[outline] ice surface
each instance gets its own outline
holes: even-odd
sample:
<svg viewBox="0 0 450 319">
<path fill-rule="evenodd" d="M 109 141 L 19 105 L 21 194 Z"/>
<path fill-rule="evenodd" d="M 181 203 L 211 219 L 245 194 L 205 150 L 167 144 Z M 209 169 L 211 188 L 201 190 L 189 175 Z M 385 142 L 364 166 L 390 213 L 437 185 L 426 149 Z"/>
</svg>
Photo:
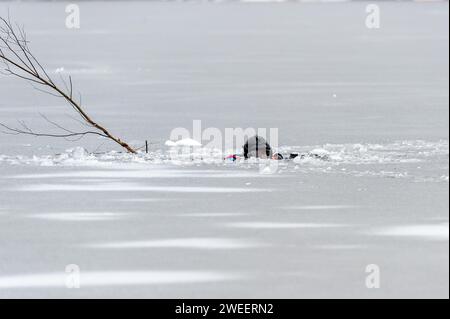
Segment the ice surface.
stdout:
<svg viewBox="0 0 450 319">
<path fill-rule="evenodd" d="M 326 228 L 340 227 L 344 227 L 347 225 L 333 224 L 328 224 L 306 223 L 290 223 L 268 222 L 242 222 L 238 223 L 231 223 L 227 225 L 230 227 L 240 228 L 257 229 L 305 229 Z"/>
<path fill-rule="evenodd" d="M 109 286 L 130 286 L 180 284 L 211 283 L 229 280 L 235 280 L 239 277 L 227 274 L 213 273 L 206 272 L 172 271 L 112 271 L 108 272 L 88 272 L 84 273 L 79 287 L 88 287 L 92 286 L 96 287 Z M 46 288 L 50 287 L 64 289 L 67 287 L 66 282 L 67 278 L 64 274 L 58 273 L 47 273 L 49 274 L 19 275 L 4 277 L 0 277 L 0 289 L 15 289 Z"/>
<path fill-rule="evenodd" d="M 220 238 L 216 238 L 190 238 L 168 239 L 162 240 L 142 241 L 120 242 L 115 242 L 109 243 L 88 245 L 88 247 L 102 249 L 132 249 L 161 248 L 176 248 L 199 249 L 233 249 L 254 248 L 260 246 L 258 244 L 243 240 Z"/>
<path fill-rule="evenodd" d="M 172 148 L 159 150 L 149 154 L 141 153 L 134 155 L 116 152 L 110 152 L 98 154 L 92 154 L 80 147 L 69 149 L 60 154 L 55 155 L 29 156 L 12 156 L 0 155 L 0 162 L 16 165 L 59 166 L 76 167 L 80 166 L 114 169 L 110 171 L 92 171 L 46 175 L 41 174 L 18 176 L 18 178 L 39 179 L 62 177 L 113 178 L 221 178 L 252 177 L 256 176 L 277 174 L 284 171 L 302 173 L 306 171 L 326 173 L 349 174 L 355 176 L 370 176 L 390 178 L 403 178 L 421 181 L 448 182 L 448 167 L 449 145 L 447 140 L 432 142 L 420 140 L 414 141 L 400 141 L 384 144 L 327 144 L 319 148 L 315 146 L 284 146 L 279 149 L 286 154 L 293 152 L 300 152 L 300 156 L 291 161 L 272 161 L 252 159 L 248 161 L 239 158 L 235 163 L 225 160 L 222 154 L 217 155 L 216 151 L 205 148 L 190 149 L 181 155 L 174 156 L 171 152 Z M 207 169 L 203 171 L 186 171 L 178 172 L 167 170 L 167 165 L 178 166 L 206 165 Z M 224 165 L 240 169 L 248 167 L 259 167 L 259 175 L 253 172 L 229 171 L 225 174 L 213 169 Z M 434 169 L 438 164 L 441 168 L 433 172 L 430 168 Z"/>
<path fill-rule="evenodd" d="M 338 4 L 270 3 L 216 3 L 102 2 L 84 1 L 81 5 L 81 29 L 70 30 L 64 27 L 65 3 L 0 2 L 0 12 L 25 25 L 33 49 L 55 78 L 72 74 L 76 90 L 81 92 L 87 112 L 117 135 L 140 150 L 138 155 L 125 154 L 115 145 L 94 137 L 73 141 L 0 134 L 0 297 L 15 298 L 134 298 L 333 298 L 449 298 L 448 224 L 449 219 L 448 54 L 448 3 L 381 3 L 381 29 L 366 29 L 366 2 Z M 223 161 L 228 151 L 192 146 L 165 145 L 175 127 L 192 130 L 193 120 L 202 120 L 202 128 L 279 128 L 278 152 L 303 154 L 297 160 L 280 162 L 267 169 L 271 161 Z M 36 131 L 49 131 L 48 123 L 39 118 L 39 112 L 70 129 L 80 129 L 79 123 L 70 119 L 71 111 L 62 101 L 33 90 L 20 81 L 0 76 L 0 122 L 13 125 L 23 119 Z M 365 284 L 367 264 L 380 265 L 382 289 L 367 289 Z M 74 263 L 80 267 L 81 289 L 65 289 L 66 266 Z M 149 141 L 149 155 L 142 152 L 145 140 Z"/>
<path fill-rule="evenodd" d="M 306 205 L 304 206 L 284 207 L 284 209 L 288 210 L 292 210 L 296 211 L 297 210 L 301 211 L 305 210 L 307 211 L 324 210 L 328 211 L 335 210 L 341 210 L 343 209 L 358 208 L 352 205 Z"/>
<path fill-rule="evenodd" d="M 443 224 L 429 225 L 425 224 L 421 225 L 409 225 L 403 226 L 391 227 L 377 231 L 375 231 L 376 234 L 382 236 L 407 237 L 413 237 L 427 239 L 431 240 L 448 241 L 449 239 L 449 223 L 441 223 Z"/>
<path fill-rule="evenodd" d="M 237 188 L 229 187 L 230 188 L 218 187 L 200 187 L 178 186 L 147 186 L 131 183 L 91 183 L 87 184 L 81 184 L 77 185 L 73 184 L 39 184 L 21 187 L 17 190 L 27 192 L 143 192 L 147 193 L 151 192 L 168 193 L 240 193 L 263 192 L 267 192 L 271 189 Z"/>
<path fill-rule="evenodd" d="M 233 213 L 215 213 L 211 212 L 213 213 L 188 213 L 180 214 L 177 216 L 182 217 L 187 217 L 187 218 L 191 217 L 195 217 L 204 218 L 202 217 L 209 218 L 214 218 L 221 217 L 225 218 L 228 217 L 245 216 L 250 214 L 248 213 L 241 213 L 237 212 Z"/>
<path fill-rule="evenodd" d="M 120 219 L 131 214 L 121 213 L 113 213 L 91 212 L 93 213 L 87 212 L 79 212 L 81 213 L 73 212 L 69 213 L 59 213 L 39 214 L 33 215 L 29 217 L 35 218 L 59 221 L 69 221 L 67 222 L 76 221 L 94 221 L 115 220 Z"/>
<path fill-rule="evenodd" d="M 183 139 L 176 142 L 175 141 L 175 146 L 181 147 L 184 146 L 192 146 L 197 147 L 195 146 L 199 146 L 203 145 L 199 142 L 189 138 L 185 139 Z M 166 144 L 167 146 L 167 141 Z"/>
</svg>

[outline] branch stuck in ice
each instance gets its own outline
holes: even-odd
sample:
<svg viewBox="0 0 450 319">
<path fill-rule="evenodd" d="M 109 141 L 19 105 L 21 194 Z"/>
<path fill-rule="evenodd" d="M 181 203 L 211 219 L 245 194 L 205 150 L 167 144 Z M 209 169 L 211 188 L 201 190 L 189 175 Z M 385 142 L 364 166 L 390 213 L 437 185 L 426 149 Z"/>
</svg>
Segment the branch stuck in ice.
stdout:
<svg viewBox="0 0 450 319">
<path fill-rule="evenodd" d="M 81 118 L 81 122 L 87 125 L 91 130 L 80 132 L 74 132 L 67 129 L 43 116 L 48 123 L 64 132 L 63 134 L 40 133 L 35 132 L 28 127 L 24 122 L 20 122 L 21 128 L 16 128 L 0 123 L 4 133 L 51 137 L 60 137 L 65 138 L 76 137 L 81 138 L 87 135 L 97 135 L 111 140 L 125 149 L 129 152 L 135 154 L 137 151 L 125 142 L 111 134 L 108 129 L 98 123 L 91 118 L 82 107 L 81 94 L 77 101 L 74 97 L 74 92 L 72 78 L 68 76 L 68 82 L 61 77 L 64 89 L 57 85 L 49 75 L 42 65 L 30 50 L 24 28 L 17 25 L 13 25 L 10 20 L 0 17 L 0 60 L 4 65 L 4 70 L 0 72 L 6 75 L 13 76 L 24 80 L 32 84 L 35 89 L 47 94 L 64 99 L 69 105 Z"/>
</svg>

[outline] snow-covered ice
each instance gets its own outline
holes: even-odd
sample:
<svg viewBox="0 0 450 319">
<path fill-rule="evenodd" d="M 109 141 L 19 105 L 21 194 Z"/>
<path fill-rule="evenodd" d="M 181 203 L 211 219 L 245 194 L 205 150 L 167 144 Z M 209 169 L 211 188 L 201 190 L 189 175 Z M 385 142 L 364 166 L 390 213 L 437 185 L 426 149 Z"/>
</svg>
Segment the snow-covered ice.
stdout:
<svg viewBox="0 0 450 319">
<path fill-rule="evenodd" d="M 117 298 L 252 298 L 351 297 L 362 298 L 449 297 L 449 253 L 448 18 L 448 3 L 382 3 L 382 28 L 375 30 L 365 28 L 365 3 L 320 4 L 290 3 L 225 3 L 94 2 L 82 2 L 82 26 L 78 31 L 64 28 L 65 3 L 0 2 L 0 14 L 7 12 L 26 28 L 34 51 L 56 77 L 72 74 L 75 86 L 83 95 L 83 103 L 90 114 L 124 140 L 141 149 L 137 155 L 125 154 L 113 144 L 91 137 L 76 142 L 0 134 L 0 297 Z M 278 152 L 302 154 L 293 161 L 223 160 L 227 153 L 209 147 L 194 138 L 170 141 L 172 128 L 192 129 L 193 120 L 201 120 L 205 128 L 279 128 Z M 20 81 L 0 76 L 0 122 L 12 124 L 23 119 L 37 131 L 46 131 L 49 125 L 39 117 L 39 112 L 71 129 L 79 128 L 62 101 L 33 90 Z M 78 265 L 81 271 L 81 289 L 65 289 L 66 265 Z M 382 289 L 366 289 L 366 267 L 370 264 L 380 265 Z M 142 152 L 145 140 L 149 140 L 149 153 Z"/>
<path fill-rule="evenodd" d="M 260 229 L 309 229 L 324 228 L 345 227 L 345 225 L 335 224 L 328 224 L 306 223 L 291 223 L 269 222 L 240 222 L 236 223 L 231 223 L 226 226 L 237 228 Z"/>
<path fill-rule="evenodd" d="M 100 249 L 121 249 L 165 248 L 201 249 L 207 249 L 211 250 L 220 249 L 233 249 L 254 248 L 259 246 L 258 244 L 243 240 L 220 238 L 216 238 L 188 238 L 170 239 L 160 240 L 142 241 L 120 242 L 103 243 L 88 245 L 88 247 Z"/>
<path fill-rule="evenodd" d="M 29 217 L 34 218 L 51 220 L 72 222 L 79 221 L 95 221 L 114 220 L 123 218 L 131 214 L 123 213 L 114 213 L 92 212 L 72 212 L 68 213 L 58 213 L 38 214 L 32 215 Z"/>
<path fill-rule="evenodd" d="M 382 236 L 412 237 L 434 240 L 445 241 L 449 241 L 449 223 L 443 223 L 441 224 L 432 224 L 410 225 L 390 227 L 381 230 L 375 231 L 375 234 Z"/>
<path fill-rule="evenodd" d="M 239 277 L 228 274 L 212 273 L 205 272 L 173 271 L 125 271 L 105 272 L 100 271 L 98 272 L 87 272 L 83 274 L 83 278 L 79 286 L 90 287 L 119 286 L 128 286 L 182 284 L 211 283 L 230 280 L 238 280 Z M 45 288 L 52 288 L 67 289 L 66 276 L 60 273 L 42 273 L 44 274 L 22 275 L 18 276 L 0 277 L 0 289 L 11 289 L 24 288 L 28 289 Z"/>
</svg>

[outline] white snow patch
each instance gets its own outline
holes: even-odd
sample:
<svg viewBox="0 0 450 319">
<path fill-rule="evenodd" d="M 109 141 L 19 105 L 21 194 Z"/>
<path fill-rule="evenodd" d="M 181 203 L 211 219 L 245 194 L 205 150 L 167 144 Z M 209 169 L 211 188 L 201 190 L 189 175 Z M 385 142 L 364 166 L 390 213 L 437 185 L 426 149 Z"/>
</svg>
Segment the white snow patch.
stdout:
<svg viewBox="0 0 450 319">
<path fill-rule="evenodd" d="M 264 189 L 238 188 L 206 187 L 158 186 L 148 186 L 131 183 L 107 183 L 103 184 L 86 184 L 82 185 L 72 184 L 40 184 L 23 186 L 17 189 L 18 191 L 35 192 L 59 192 L 63 191 L 98 192 L 122 192 L 126 191 L 131 192 L 152 192 L 175 193 L 241 193 L 262 192 L 271 191 Z"/>
<path fill-rule="evenodd" d="M 201 283 L 218 282 L 232 280 L 236 280 L 240 278 L 238 275 L 206 271 L 98 271 L 94 272 L 84 271 L 80 274 L 80 287 L 87 287 L 114 286 L 135 286 L 154 285 L 177 284 Z M 66 273 L 63 272 L 59 273 L 25 274 L 0 277 L 0 289 L 27 288 L 45 288 L 49 287 L 58 288 L 66 288 L 66 281 L 68 278 Z"/>
<path fill-rule="evenodd" d="M 134 241 L 116 242 L 99 244 L 87 245 L 91 248 L 116 249 L 129 249 L 152 248 L 171 248 L 194 249 L 203 249 L 207 250 L 214 249 L 236 249 L 251 248 L 259 246 L 255 243 L 251 243 L 250 241 L 245 241 L 233 239 L 221 238 L 181 238 L 177 239 L 152 240 L 146 241 Z"/>
<path fill-rule="evenodd" d="M 74 159 L 76 159 L 80 160 L 85 159 L 88 154 L 89 154 L 88 151 L 81 147 L 74 147 L 76 148 L 71 149 L 68 151 L 67 152 L 68 155 Z"/>
<path fill-rule="evenodd" d="M 367 248 L 367 246 L 354 244 L 355 245 L 351 245 L 339 244 L 341 245 L 335 244 L 337 245 L 322 245 L 314 246 L 314 248 L 326 250 L 352 250 L 363 249 Z"/>
<path fill-rule="evenodd" d="M 349 205 L 303 205 L 305 206 L 300 206 L 284 207 L 285 210 L 337 210 L 353 208 L 354 208 L 359 206 Z"/>
<path fill-rule="evenodd" d="M 262 168 L 260 168 L 260 174 L 265 175 L 272 175 L 278 172 L 278 165 L 269 165 Z"/>
<path fill-rule="evenodd" d="M 170 140 L 165 142 L 165 145 L 171 147 L 181 147 L 185 146 L 196 147 L 201 147 L 202 145 L 201 143 L 193 139 L 187 138 L 186 139 L 182 139 L 178 141 L 175 142 Z"/>
<path fill-rule="evenodd" d="M 98 212 L 72 212 L 68 213 L 56 213 L 38 214 L 32 215 L 29 217 L 40 219 L 62 221 L 97 221 L 116 220 L 121 219 L 130 214 L 127 213 L 112 213 L 104 212 L 106 213 Z"/>
<path fill-rule="evenodd" d="M 70 68 L 60 67 L 55 69 L 54 72 L 56 74 L 87 74 L 91 75 L 98 74 L 110 74 L 113 72 L 112 71 L 109 67 L 105 66 L 106 67 L 95 67 L 75 68 Z M 91 33 L 95 35 L 95 32 Z M 103 33 L 99 33 L 97 34 L 101 34 Z"/>
<path fill-rule="evenodd" d="M 389 227 L 374 231 L 374 234 L 381 236 L 404 237 L 413 237 L 420 238 L 437 241 L 449 241 L 449 223 L 443 223 L 441 224 L 435 224 L 413 225 L 407 225 L 403 226 Z"/>
<path fill-rule="evenodd" d="M 238 178 L 259 177 L 258 173 L 252 172 L 226 171 L 208 170 L 192 170 L 148 169 L 144 170 L 138 169 L 131 169 L 127 170 L 99 170 L 77 171 L 46 174 L 31 174 L 15 175 L 8 178 L 25 179 L 43 179 L 64 178 L 107 179 L 121 179 L 126 178 L 130 179 L 169 178 Z"/>
<path fill-rule="evenodd" d="M 186 213 L 184 214 L 179 214 L 176 216 L 183 217 L 227 217 L 242 216 L 246 216 L 251 214 L 245 213 Z"/>
<path fill-rule="evenodd" d="M 227 226 L 235 228 L 259 229 L 311 229 L 343 227 L 346 227 L 346 225 L 336 224 L 332 224 L 310 223 L 291 223 L 269 222 L 239 222 L 237 223 L 231 223 L 227 224 Z"/>
<path fill-rule="evenodd" d="M 165 145 L 169 147 L 175 147 L 177 145 L 176 142 L 174 142 L 169 140 L 165 142 Z"/>
</svg>

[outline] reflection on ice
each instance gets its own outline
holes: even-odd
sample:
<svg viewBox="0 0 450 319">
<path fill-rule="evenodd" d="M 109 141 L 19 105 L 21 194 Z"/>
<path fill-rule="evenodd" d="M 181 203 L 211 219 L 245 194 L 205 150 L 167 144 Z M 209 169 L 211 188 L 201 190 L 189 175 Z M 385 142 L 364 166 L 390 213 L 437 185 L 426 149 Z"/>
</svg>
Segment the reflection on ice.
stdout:
<svg viewBox="0 0 450 319">
<path fill-rule="evenodd" d="M 88 245 L 88 247 L 93 248 L 116 249 L 129 249 L 152 248 L 172 248 L 195 249 L 238 249 L 251 248 L 261 246 L 247 240 L 243 241 L 241 240 L 222 238 L 180 238 L 178 239 L 150 240 L 146 241 L 133 241 L 115 242 L 99 244 Z"/>
<path fill-rule="evenodd" d="M 332 244 L 328 245 L 323 245 L 313 246 L 318 249 L 329 250 L 350 250 L 363 249 L 367 248 L 367 246 L 354 244 L 353 245 L 347 244 Z"/>
<path fill-rule="evenodd" d="M 100 184 L 40 184 L 23 186 L 17 190 L 21 191 L 38 192 L 48 192 L 64 191 L 105 192 L 122 192 L 126 191 L 145 192 L 183 193 L 242 193 L 268 191 L 263 189 L 241 188 L 206 187 L 158 186 L 149 186 L 132 183 L 102 183 Z"/>
<path fill-rule="evenodd" d="M 134 286 L 153 285 L 176 284 L 203 283 L 226 281 L 239 279 L 239 276 L 235 275 L 215 272 L 187 271 L 113 271 L 83 272 L 80 273 L 80 287 L 87 287 L 112 286 Z M 49 273 L 26 275 L 17 275 L 0 277 L 0 289 L 25 288 L 45 288 L 49 287 L 58 288 L 66 288 L 66 280 L 68 280 L 68 274 L 63 272 L 59 273 Z"/>
<path fill-rule="evenodd" d="M 183 217 L 200 217 L 198 218 L 207 217 L 227 217 L 244 216 L 251 215 L 248 213 L 185 213 L 183 214 L 179 214 L 176 216 Z"/>
<path fill-rule="evenodd" d="M 404 237 L 413 237 L 426 239 L 430 240 L 441 241 L 449 241 L 449 223 L 443 223 L 441 224 L 434 224 L 412 225 L 399 226 L 393 227 L 389 227 L 375 231 L 375 234 L 381 236 Z"/>
<path fill-rule="evenodd" d="M 342 227 L 346 227 L 346 225 L 334 224 L 309 223 L 292 223 L 270 222 L 239 222 L 237 223 L 228 223 L 227 226 L 235 228 L 261 229 L 282 229 L 313 228 L 327 228 Z"/>
<path fill-rule="evenodd" d="M 343 209 L 354 208 L 358 206 L 350 205 L 306 205 L 304 206 L 296 206 L 286 207 L 283 209 L 290 210 L 338 210 Z"/>
<path fill-rule="evenodd" d="M 157 202 L 166 201 L 169 199 L 157 198 L 125 198 L 121 199 L 114 199 L 113 201 L 121 202 L 136 203 L 142 203 Z"/>
<path fill-rule="evenodd" d="M 32 218 L 51 220 L 62 221 L 98 221 L 115 220 L 120 219 L 129 214 L 124 213 L 119 213 L 97 212 L 68 212 L 64 213 L 55 213 L 39 214 L 31 215 Z"/>
<path fill-rule="evenodd" d="M 260 177 L 260 175 L 254 172 L 231 171 L 231 170 L 222 171 L 212 170 L 180 170 L 158 169 L 154 167 L 150 169 L 148 168 L 144 170 L 140 169 L 134 169 L 130 168 L 126 169 L 106 170 L 98 170 L 76 171 L 48 174 L 26 174 L 13 176 L 10 178 L 25 179 L 42 179 L 65 178 L 104 179 L 137 179 L 160 178 L 233 178 Z"/>
</svg>

